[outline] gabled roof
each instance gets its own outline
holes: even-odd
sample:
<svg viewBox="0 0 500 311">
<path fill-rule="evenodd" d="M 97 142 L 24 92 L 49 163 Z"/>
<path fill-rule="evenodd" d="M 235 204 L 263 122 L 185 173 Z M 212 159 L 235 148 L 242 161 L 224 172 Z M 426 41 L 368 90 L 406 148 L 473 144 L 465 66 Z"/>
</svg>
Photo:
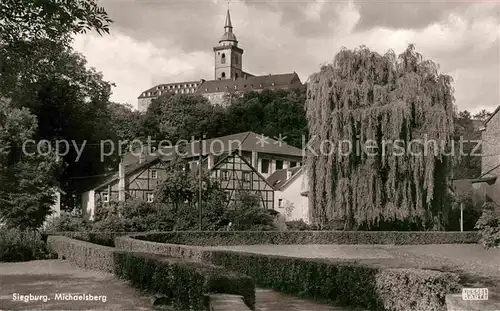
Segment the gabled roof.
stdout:
<svg viewBox="0 0 500 311">
<path fill-rule="evenodd" d="M 295 73 L 279 74 L 272 74 L 260 76 L 256 76 L 236 79 L 237 80 L 228 79 L 204 81 L 198 88 L 197 93 L 201 94 L 223 92 L 231 93 L 237 91 L 246 91 L 259 90 L 269 88 L 269 89 L 293 86 L 302 86 L 299 76 Z"/>
<path fill-rule="evenodd" d="M 218 155 L 223 155 L 238 151 L 257 152 L 262 153 L 291 156 L 302 157 L 302 150 L 293 146 L 282 143 L 281 146 L 278 141 L 270 138 L 263 138 L 264 136 L 251 132 L 244 132 L 236 134 L 205 140 L 200 143 L 199 141 L 192 142 L 185 145 L 185 151 L 180 156 L 187 159 L 191 158 L 198 157 L 200 152 L 200 146 L 203 155 L 211 154 Z M 141 155 L 128 153 L 123 156 L 123 160 L 125 168 L 125 175 L 128 176 L 141 169 L 160 161 L 168 161 L 176 158 L 178 146 L 169 146 L 145 155 L 142 162 L 140 160 Z M 116 171 L 106 175 L 87 186 L 83 191 L 99 188 L 118 180 L 118 172 Z"/>
<path fill-rule="evenodd" d="M 220 137 L 201 141 L 201 147 L 202 154 L 212 154 L 219 155 L 231 152 L 235 150 L 246 151 L 250 152 L 253 151 L 262 153 L 282 155 L 302 157 L 303 153 L 302 149 L 283 143 L 281 144 L 277 140 L 257 134 L 253 132 L 244 132 Z M 185 154 L 181 157 L 185 158 L 189 158 L 198 156 L 200 152 L 200 141 L 196 141 L 186 145 Z M 157 154 L 167 156 L 175 152 L 175 146 L 170 146 L 157 151 Z"/>
<path fill-rule="evenodd" d="M 499 110 L 500 112 L 500 106 L 498 106 L 490 116 L 485 120 L 484 125 L 486 125 L 493 117 L 494 116 L 498 113 Z"/>
<path fill-rule="evenodd" d="M 298 166 L 296 167 L 290 168 L 277 170 L 271 175 L 267 178 L 267 180 L 274 190 L 281 190 L 285 187 L 293 180 L 303 172 L 302 167 Z M 291 175 L 288 179 L 288 172 L 291 172 Z"/>
<path fill-rule="evenodd" d="M 258 175 L 260 179 L 264 181 L 272 190 L 273 188 L 273 187 L 263 175 L 259 173 L 257 169 L 256 168 L 252 166 L 252 164 L 248 162 L 249 161 L 244 158 L 246 157 L 242 157 L 235 151 L 233 151 L 222 158 L 215 164 L 211 170 L 212 171 L 216 169 L 221 165 L 223 164 L 226 159 L 233 156 L 237 156 L 250 167 L 252 171 Z"/>
</svg>

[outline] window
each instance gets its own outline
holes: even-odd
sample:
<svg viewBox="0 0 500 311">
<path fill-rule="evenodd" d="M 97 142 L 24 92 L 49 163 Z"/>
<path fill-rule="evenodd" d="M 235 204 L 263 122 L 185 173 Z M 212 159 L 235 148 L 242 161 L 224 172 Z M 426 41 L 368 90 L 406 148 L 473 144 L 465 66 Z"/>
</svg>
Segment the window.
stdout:
<svg viewBox="0 0 500 311">
<path fill-rule="evenodd" d="M 238 73 L 235 74 L 235 79 L 238 79 L 239 75 L 238 77 Z"/>
<path fill-rule="evenodd" d="M 275 84 L 276 83 L 272 82 L 272 86 L 275 86 Z"/>
<path fill-rule="evenodd" d="M 151 178 L 153 179 L 157 179 L 157 171 L 155 170 L 151 170 Z"/>
<path fill-rule="evenodd" d="M 224 170 L 222 171 L 221 172 L 221 179 L 224 180 L 229 180 L 229 172 L 225 170 Z"/>
<path fill-rule="evenodd" d="M 281 160 L 276 160 L 276 170 L 283 169 L 283 161 Z"/>
<path fill-rule="evenodd" d="M 222 72 L 221 77 L 224 78 L 226 77 L 225 72 Z"/>
<path fill-rule="evenodd" d="M 152 193 L 147 193 L 147 202 L 151 203 L 152 202 L 154 201 L 154 194 Z"/>
<path fill-rule="evenodd" d="M 243 181 L 246 182 L 250 182 L 250 172 L 243 172 Z"/>
<path fill-rule="evenodd" d="M 263 173 L 267 174 L 269 170 L 269 160 L 267 159 L 262 159 L 261 166 L 261 173 Z"/>
<path fill-rule="evenodd" d="M 107 203 L 108 203 L 110 199 L 109 194 L 108 192 L 104 192 L 101 194 L 102 200 L 102 202 Z"/>
<path fill-rule="evenodd" d="M 279 198 L 281 199 L 278 199 L 278 206 L 279 208 L 283 208 L 283 199 Z"/>
<path fill-rule="evenodd" d="M 290 163 L 290 167 L 294 167 L 298 164 L 296 162 L 292 161 Z"/>
<path fill-rule="evenodd" d="M 226 57 L 224 52 L 221 57 L 221 64 L 225 64 L 226 62 Z"/>
<path fill-rule="evenodd" d="M 196 161 L 193 161 L 189 162 L 189 169 L 192 170 L 198 169 L 198 163 L 200 162 Z"/>
</svg>

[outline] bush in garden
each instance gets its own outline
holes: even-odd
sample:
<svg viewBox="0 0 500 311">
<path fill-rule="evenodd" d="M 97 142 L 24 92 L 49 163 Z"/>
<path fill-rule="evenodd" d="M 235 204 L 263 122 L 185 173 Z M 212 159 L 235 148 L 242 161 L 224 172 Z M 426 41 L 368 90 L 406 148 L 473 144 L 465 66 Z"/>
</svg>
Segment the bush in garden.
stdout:
<svg viewBox="0 0 500 311">
<path fill-rule="evenodd" d="M 90 224 L 80 215 L 67 212 L 61 212 L 60 216 L 54 217 L 49 218 L 49 219 L 44 227 L 44 232 L 50 233 L 55 232 L 61 232 L 72 231 L 81 232 L 86 231 L 90 228 Z"/>
<path fill-rule="evenodd" d="M 306 231 L 310 230 L 310 226 L 301 219 L 300 220 L 290 221 L 286 222 L 286 223 L 288 230 L 295 231 Z"/>
<path fill-rule="evenodd" d="M 35 260 L 51 258 L 52 256 L 46 246 L 45 242 L 44 242 L 40 233 L 33 230 L 22 230 L 15 228 L 0 227 L 0 262 L 11 262 Z"/>
<path fill-rule="evenodd" d="M 500 247 L 500 213 L 496 206 L 492 203 L 485 203 L 483 212 L 481 216 L 474 227 L 479 230 L 481 237 L 480 241 L 485 248 Z"/>
<path fill-rule="evenodd" d="M 274 218 L 265 208 L 261 207 L 258 197 L 254 194 L 243 191 L 238 192 L 238 200 L 232 202 L 226 212 L 226 217 L 231 223 L 230 229 L 236 231 L 266 231 L 275 230 Z"/>
</svg>

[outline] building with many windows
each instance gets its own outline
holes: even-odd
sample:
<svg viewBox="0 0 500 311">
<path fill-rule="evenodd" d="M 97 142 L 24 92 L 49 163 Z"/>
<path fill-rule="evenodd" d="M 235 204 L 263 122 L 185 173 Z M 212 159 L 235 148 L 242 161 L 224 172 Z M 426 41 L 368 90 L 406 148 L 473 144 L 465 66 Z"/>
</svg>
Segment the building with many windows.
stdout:
<svg viewBox="0 0 500 311">
<path fill-rule="evenodd" d="M 136 155 L 131 153 L 124 155 L 117 171 L 96 181 L 81 193 L 81 203 L 84 217 L 88 219 L 94 219 L 96 208 L 114 201 L 123 201 L 128 198 L 140 199 L 150 202 L 154 202 L 154 192 L 158 184 L 166 174 L 170 162 L 178 156 L 186 160 L 191 170 L 195 172 L 199 171 L 200 157 L 203 172 L 210 172 L 210 176 L 218 181 L 223 189 L 228 195 L 228 202 L 238 200 L 238 193 L 240 189 L 259 195 L 262 208 L 275 210 L 275 188 L 266 179 L 278 170 L 302 166 L 302 150 L 279 141 L 251 132 L 245 132 L 236 134 L 206 140 L 190 142 L 181 148 L 177 146 L 164 147 L 153 152 Z"/>
<path fill-rule="evenodd" d="M 196 93 L 204 96 L 213 104 L 223 105 L 224 106 L 230 104 L 232 99 L 239 96 L 245 92 L 252 91 L 261 91 L 267 89 L 273 90 L 297 88 L 302 86 L 301 80 L 295 72 L 283 74 L 270 74 L 258 76 L 254 75 L 243 70 L 243 56 L 244 50 L 237 44 L 239 43 L 234 33 L 229 10 L 227 12 L 223 35 L 220 39 L 218 45 L 213 48 L 214 56 L 214 80 L 209 80 L 201 79 L 197 81 L 177 82 L 160 84 L 142 92 L 138 98 L 138 110 L 142 111 L 146 111 L 152 100 L 166 93 L 175 94 L 192 94 Z"/>
</svg>

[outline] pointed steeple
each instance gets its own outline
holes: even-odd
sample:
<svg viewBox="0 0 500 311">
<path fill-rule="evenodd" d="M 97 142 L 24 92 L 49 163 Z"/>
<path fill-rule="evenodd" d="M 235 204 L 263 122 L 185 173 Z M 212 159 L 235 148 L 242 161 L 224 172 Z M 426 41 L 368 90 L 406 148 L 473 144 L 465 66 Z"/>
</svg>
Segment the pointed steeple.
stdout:
<svg viewBox="0 0 500 311">
<path fill-rule="evenodd" d="M 220 43 L 224 42 L 227 44 L 233 45 L 237 46 L 238 41 L 237 41 L 236 37 L 233 32 L 233 28 L 230 15 L 230 10 L 228 9 L 227 11 L 225 24 L 224 28 L 225 32 L 223 36 L 221 38 L 219 42 Z"/>
<path fill-rule="evenodd" d="M 232 32 L 232 28 L 233 28 L 232 26 L 230 14 L 230 10 L 228 8 L 227 12 L 225 24 L 225 28 L 224 26 L 226 32 Z"/>
</svg>

